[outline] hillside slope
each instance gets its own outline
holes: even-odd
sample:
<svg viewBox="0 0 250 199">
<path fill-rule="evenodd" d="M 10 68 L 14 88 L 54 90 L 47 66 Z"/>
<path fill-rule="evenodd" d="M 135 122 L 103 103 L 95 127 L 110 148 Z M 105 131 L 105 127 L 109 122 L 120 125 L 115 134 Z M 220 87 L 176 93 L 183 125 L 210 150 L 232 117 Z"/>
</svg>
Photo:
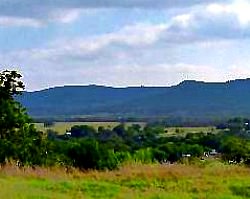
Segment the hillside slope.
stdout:
<svg viewBox="0 0 250 199">
<path fill-rule="evenodd" d="M 219 117 L 250 116 L 250 78 L 243 80 L 236 80 L 224 83 L 207 83 L 188 80 L 183 82 L 176 86 L 168 87 L 139 87 L 117 88 L 98 86 L 93 85 L 87 86 L 73 86 L 57 87 L 35 92 L 25 92 L 17 98 L 27 109 L 30 115 L 38 117 L 41 116 L 71 116 L 80 115 L 103 116 L 122 116 L 145 117 L 169 116 L 180 117 L 200 117 L 204 118 Z"/>
</svg>

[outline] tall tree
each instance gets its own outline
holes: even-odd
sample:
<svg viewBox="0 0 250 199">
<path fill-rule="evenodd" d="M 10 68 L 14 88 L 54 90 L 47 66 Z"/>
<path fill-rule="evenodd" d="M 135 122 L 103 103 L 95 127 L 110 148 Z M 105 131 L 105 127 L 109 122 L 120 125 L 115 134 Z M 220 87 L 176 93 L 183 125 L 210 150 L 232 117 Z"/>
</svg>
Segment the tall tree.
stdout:
<svg viewBox="0 0 250 199">
<path fill-rule="evenodd" d="M 5 71 L 1 72 L 0 75 L 0 138 L 3 139 L 9 139 L 12 133 L 13 133 L 18 129 L 19 129 L 28 122 L 30 122 L 30 120 L 23 107 L 14 99 L 15 95 L 20 95 L 24 88 L 24 86 L 23 82 L 19 79 L 22 77 L 18 72 L 5 70 Z"/>
<path fill-rule="evenodd" d="M 15 96 L 21 94 L 24 89 L 24 85 L 21 79 L 21 74 L 16 71 L 10 71 L 6 70 L 0 73 L 0 157 L 0 161 L 3 163 L 10 159 L 16 160 L 22 164 L 41 164 L 41 158 L 45 155 L 42 133 L 37 131 L 31 123 L 31 119 L 26 112 L 25 108 L 21 104 L 15 100 Z"/>
</svg>

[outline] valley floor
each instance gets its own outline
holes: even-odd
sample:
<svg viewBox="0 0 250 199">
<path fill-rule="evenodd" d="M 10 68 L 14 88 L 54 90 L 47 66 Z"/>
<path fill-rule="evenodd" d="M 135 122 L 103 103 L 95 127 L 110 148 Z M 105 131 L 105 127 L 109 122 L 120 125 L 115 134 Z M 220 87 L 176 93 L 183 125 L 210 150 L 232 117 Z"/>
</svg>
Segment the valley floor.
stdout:
<svg viewBox="0 0 250 199">
<path fill-rule="evenodd" d="M 102 172 L 94 171 L 82 172 L 74 170 L 67 174 L 63 168 L 57 168 L 43 169 L 45 168 L 28 169 L 28 168 L 21 170 L 11 166 L 8 166 L 0 170 L 0 198 L 6 198 L 11 199 L 19 198 L 23 199 L 30 198 L 53 199 L 55 198 L 66 199 L 70 198 L 75 199 L 79 198 L 90 199 L 98 198 L 99 199 L 124 199 L 128 198 L 139 199 L 180 199 L 178 198 L 187 199 L 191 198 L 204 199 L 231 199 L 250 198 L 250 169 L 242 166 L 226 165 L 217 162 L 208 164 L 204 166 L 186 165 L 144 165 L 136 164 L 124 166 L 119 170 L 115 171 L 108 171 Z"/>
</svg>

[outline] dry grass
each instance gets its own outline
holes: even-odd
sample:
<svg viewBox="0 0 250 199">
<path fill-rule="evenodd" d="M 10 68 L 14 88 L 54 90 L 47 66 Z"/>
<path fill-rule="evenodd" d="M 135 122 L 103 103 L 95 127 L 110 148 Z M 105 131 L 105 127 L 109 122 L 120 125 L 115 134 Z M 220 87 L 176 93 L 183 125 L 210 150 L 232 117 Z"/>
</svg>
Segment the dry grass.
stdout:
<svg viewBox="0 0 250 199">
<path fill-rule="evenodd" d="M 59 133 L 59 134 L 63 134 L 67 131 L 65 130 L 70 130 L 72 126 L 77 125 L 86 125 L 94 127 L 96 130 L 101 126 L 105 128 L 111 129 L 121 123 L 117 122 L 56 122 L 52 127 L 46 128 L 44 127 L 43 123 L 35 123 L 36 128 L 41 131 L 44 131 L 44 133 L 47 129 L 51 129 Z M 129 126 L 133 124 L 138 124 L 142 126 L 145 126 L 145 123 L 141 122 L 130 122 L 126 123 L 126 126 Z"/>
<path fill-rule="evenodd" d="M 33 168 L 18 169 L 14 166 L 9 165 L 1 169 L 0 174 L 0 183 L 1 187 L 0 198 L 94 198 L 145 198 L 212 198 L 250 198 L 250 168 L 240 166 L 224 165 L 219 163 L 204 166 L 186 165 L 157 165 L 141 165 L 139 164 L 127 165 L 116 171 L 91 171 L 81 172 L 75 169 L 68 173 L 62 168 L 41 168 L 31 169 Z M 22 192 L 22 197 L 19 196 Z"/>
<path fill-rule="evenodd" d="M 184 136 L 188 133 L 209 133 L 207 132 L 217 133 L 218 131 L 215 127 L 211 126 L 207 126 L 209 127 L 169 127 L 165 129 L 167 132 L 166 136 L 167 135 L 177 135 L 181 136 L 180 135 Z"/>
</svg>

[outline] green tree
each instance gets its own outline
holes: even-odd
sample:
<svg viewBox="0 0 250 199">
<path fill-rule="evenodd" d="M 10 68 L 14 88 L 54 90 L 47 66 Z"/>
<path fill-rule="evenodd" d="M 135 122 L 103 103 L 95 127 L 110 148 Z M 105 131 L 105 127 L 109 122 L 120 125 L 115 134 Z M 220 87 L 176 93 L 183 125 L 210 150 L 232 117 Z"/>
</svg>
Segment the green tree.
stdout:
<svg viewBox="0 0 250 199">
<path fill-rule="evenodd" d="M 25 112 L 25 109 L 21 106 L 22 105 L 14 100 L 14 96 L 20 94 L 24 87 L 23 83 L 20 81 L 21 75 L 15 71 L 7 71 L 7 70 L 0 73 L 0 138 L 3 139 L 9 139 L 14 131 L 18 128 L 19 128 L 29 120 L 28 116 Z"/>
<path fill-rule="evenodd" d="M 222 158 L 227 161 L 230 160 L 230 161 L 234 161 L 237 163 L 242 162 L 240 161 L 247 162 L 248 162 L 250 158 L 250 141 L 245 139 L 239 138 L 240 137 L 228 136 L 222 143 L 222 149 L 223 156 Z"/>
<path fill-rule="evenodd" d="M 95 140 L 90 138 L 86 139 L 87 138 L 84 138 L 80 139 L 70 140 L 68 151 L 68 154 L 67 154 L 72 163 L 72 165 L 78 168 L 83 170 L 94 169 L 113 169 L 118 167 L 119 161 L 114 151 L 104 147 L 104 146 L 99 144 L 99 142 Z"/>
<path fill-rule="evenodd" d="M 0 155 L 0 159 L 1 163 L 5 163 L 7 159 L 8 160 L 12 159 L 17 161 L 21 164 L 28 164 L 32 165 L 37 164 L 42 164 L 42 157 L 45 158 L 46 154 L 45 145 L 42 133 L 37 131 L 31 123 L 31 119 L 26 112 L 25 108 L 21 104 L 15 100 L 16 95 L 20 95 L 24 89 L 24 85 L 21 79 L 22 75 L 18 73 L 19 72 L 6 70 L 0 73 Z"/>
</svg>

